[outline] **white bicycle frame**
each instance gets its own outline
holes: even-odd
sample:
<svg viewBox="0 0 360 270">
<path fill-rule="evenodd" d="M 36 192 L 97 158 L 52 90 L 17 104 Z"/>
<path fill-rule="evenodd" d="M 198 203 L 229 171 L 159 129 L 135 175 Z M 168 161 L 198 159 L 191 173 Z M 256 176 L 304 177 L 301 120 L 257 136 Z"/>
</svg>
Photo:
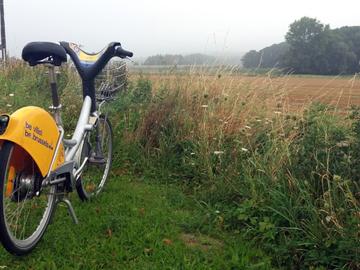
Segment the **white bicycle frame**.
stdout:
<svg viewBox="0 0 360 270">
<path fill-rule="evenodd" d="M 82 171 L 88 160 L 88 156 L 81 162 L 82 147 L 83 147 L 87 132 L 89 132 L 94 129 L 96 123 L 99 118 L 101 106 L 103 105 L 103 102 L 99 104 L 98 111 L 91 113 L 92 101 L 88 95 L 84 97 L 82 107 L 75 130 L 71 139 L 67 140 L 63 139 L 64 133 L 60 111 L 61 105 L 56 106 L 54 105 L 50 108 L 53 112 L 53 116 L 58 126 L 60 134 L 46 179 L 43 181 L 43 185 L 56 185 L 65 182 L 67 178 L 63 177 L 57 178 L 58 173 L 70 173 L 71 185 L 74 186 L 76 181 L 78 180 L 82 173 Z M 61 141 L 65 147 L 65 162 L 59 172 L 59 168 L 52 172 L 52 168 L 60 148 Z M 57 202 L 65 202 L 74 221 L 77 225 L 78 221 L 73 208 L 69 200 L 63 195 L 58 195 Z M 49 75 L 50 73 L 50 81 L 55 83 L 55 72 L 53 66 L 50 66 Z M 54 177 L 52 174 L 56 172 Z"/>
<path fill-rule="evenodd" d="M 91 131 L 98 117 L 96 113 L 91 114 L 94 116 L 90 117 L 90 111 L 92 102 L 90 97 L 88 96 L 87 95 L 83 101 L 83 104 L 79 117 L 74 133 L 71 140 L 75 145 L 72 146 L 66 149 L 65 156 L 65 161 L 68 161 L 73 160 L 78 150 L 82 144 L 85 134 L 86 131 Z M 90 124 L 90 118 L 93 118 Z"/>
</svg>

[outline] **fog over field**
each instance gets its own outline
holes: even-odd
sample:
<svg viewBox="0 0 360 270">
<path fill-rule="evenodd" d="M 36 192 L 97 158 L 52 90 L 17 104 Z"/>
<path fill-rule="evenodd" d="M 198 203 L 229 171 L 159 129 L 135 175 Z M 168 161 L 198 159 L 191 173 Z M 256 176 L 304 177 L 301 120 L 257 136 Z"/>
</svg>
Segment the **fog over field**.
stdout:
<svg viewBox="0 0 360 270">
<path fill-rule="evenodd" d="M 247 1 L 226 0 L 222 1 L 189 0 L 175 1 L 157 0 L 153 1 L 137 0 L 128 1 L 108 0 L 99 1 L 89 0 L 79 0 L 75 1 L 65 0 L 34 0 L 30 1 L 10 0 L 4 0 L 8 48 L 10 55 L 20 55 L 21 50 L 25 43 L 35 40 L 44 40 L 55 41 L 64 40 L 76 42 L 84 45 L 90 51 L 98 51 L 110 41 L 121 41 L 125 47 L 134 51 L 137 57 L 144 57 L 156 54 L 185 54 L 194 53 L 217 54 L 221 53 L 234 54 L 243 53 L 252 49 L 258 50 L 266 46 L 283 41 L 286 32 L 290 23 L 304 16 L 314 17 L 334 28 L 346 25 L 359 25 L 358 13 L 360 2 L 356 0 L 333 1 L 319 0 L 288 1 L 284 0 L 267 1 L 263 0 Z"/>
</svg>

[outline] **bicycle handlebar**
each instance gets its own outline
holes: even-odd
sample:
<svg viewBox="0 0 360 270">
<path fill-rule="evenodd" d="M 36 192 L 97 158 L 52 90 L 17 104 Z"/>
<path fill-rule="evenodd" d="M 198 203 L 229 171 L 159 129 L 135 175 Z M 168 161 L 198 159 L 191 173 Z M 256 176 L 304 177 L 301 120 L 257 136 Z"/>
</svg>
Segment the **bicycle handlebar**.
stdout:
<svg viewBox="0 0 360 270">
<path fill-rule="evenodd" d="M 119 45 L 116 49 L 115 54 L 115 56 L 117 56 L 121 58 L 130 57 L 134 56 L 133 55 L 133 52 L 132 52 L 125 50 L 120 46 Z"/>
</svg>

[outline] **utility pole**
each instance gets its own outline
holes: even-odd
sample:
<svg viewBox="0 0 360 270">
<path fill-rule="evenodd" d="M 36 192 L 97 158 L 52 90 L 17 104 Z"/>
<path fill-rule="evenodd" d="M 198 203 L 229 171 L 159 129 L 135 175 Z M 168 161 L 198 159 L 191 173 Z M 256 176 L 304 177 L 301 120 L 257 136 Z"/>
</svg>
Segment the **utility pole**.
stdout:
<svg viewBox="0 0 360 270">
<path fill-rule="evenodd" d="M 1 33 L 1 45 L 0 45 L 2 57 L 2 62 L 5 63 L 6 61 L 6 43 L 5 26 L 4 9 L 4 1 L 2 0 L 0 0 L 0 17 L 1 29 L 0 27 Z"/>
</svg>

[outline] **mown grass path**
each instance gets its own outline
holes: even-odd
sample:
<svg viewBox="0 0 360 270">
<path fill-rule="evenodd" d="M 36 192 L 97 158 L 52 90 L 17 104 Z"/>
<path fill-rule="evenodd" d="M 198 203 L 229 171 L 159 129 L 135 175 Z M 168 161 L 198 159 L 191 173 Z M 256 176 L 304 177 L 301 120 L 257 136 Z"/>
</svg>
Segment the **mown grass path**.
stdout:
<svg viewBox="0 0 360 270">
<path fill-rule="evenodd" d="M 2 247 L 0 251 L 0 269 L 134 269 L 270 269 L 270 260 L 259 251 L 245 242 L 224 233 L 219 229 L 214 228 L 211 235 L 202 233 L 194 225 L 204 223 L 204 214 L 195 201 L 183 194 L 178 187 L 153 184 L 132 180 L 128 177 L 112 177 L 105 190 L 100 197 L 89 203 L 81 203 L 74 193 L 72 200 L 80 222 L 77 226 L 72 223 L 65 207 L 58 207 L 53 221 L 40 244 L 30 255 L 22 257 L 16 257 L 9 255 Z"/>
</svg>

